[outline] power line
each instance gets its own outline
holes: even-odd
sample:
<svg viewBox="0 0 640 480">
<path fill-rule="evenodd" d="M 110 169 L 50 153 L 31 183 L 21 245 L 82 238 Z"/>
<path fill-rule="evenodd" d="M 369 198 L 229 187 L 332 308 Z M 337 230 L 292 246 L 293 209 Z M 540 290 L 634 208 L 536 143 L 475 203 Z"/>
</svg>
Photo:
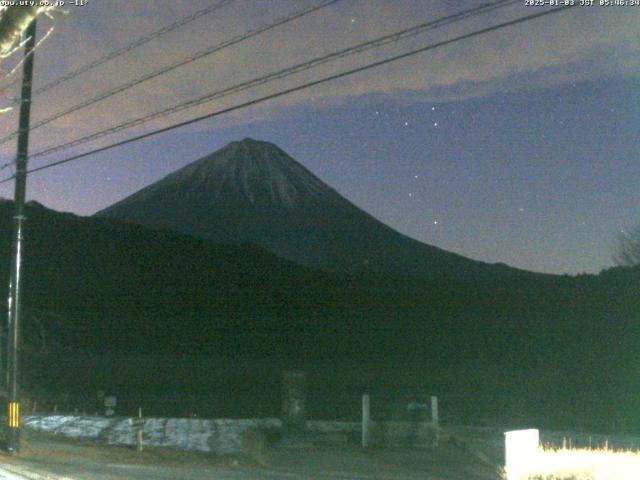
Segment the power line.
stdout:
<svg viewBox="0 0 640 480">
<path fill-rule="evenodd" d="M 274 22 L 252 30 L 211 47 L 200 51 L 190 56 L 173 63 L 167 66 L 131 81 L 125 83 L 95 97 L 84 101 L 64 111 L 55 114 L 45 119 L 36 122 L 31 128 L 31 131 L 48 124 L 63 117 L 130 89 L 143 83 L 218 52 L 224 49 L 237 44 L 288 23 L 338 2 L 342 0 L 329 0 L 319 5 L 295 12 L 288 16 L 280 18 Z M 1 145 L 14 138 L 18 132 L 14 132 L 0 139 L 0 145 Z"/>
<path fill-rule="evenodd" d="M 231 3 L 236 0 L 221 0 L 221 1 L 195 12 L 145 36 L 140 38 L 129 44 L 119 49 L 115 50 L 64 75 L 46 84 L 38 89 L 34 90 L 33 95 L 38 95 L 80 75 L 129 52 L 146 44 L 159 37 L 171 32 L 200 18 L 216 11 Z"/>
<path fill-rule="evenodd" d="M 56 79 L 41 87 L 33 92 L 33 96 L 43 93 L 59 85 L 80 75 L 146 44 L 157 38 L 218 10 L 231 3 L 236 0 L 222 0 L 215 4 L 197 11 L 145 36 L 138 39 L 124 47 L 111 52 L 96 60 L 80 67 L 75 70 Z M 14 132 L 0 140 L 0 145 L 17 136 L 18 132 Z M 12 162 L 0 165 L 0 171 L 12 165 Z M 9 88 L 14 82 L 2 88 Z M 17 9 L 24 7 L 8 7 Z"/>
<path fill-rule="evenodd" d="M 102 147 L 41 166 L 31 169 L 26 173 L 33 173 L 51 168 L 74 161 L 121 146 L 154 136 L 173 130 L 258 104 L 321 84 L 368 70 L 438 48 L 492 32 L 500 29 L 519 24 L 549 15 L 566 11 L 575 5 L 564 5 L 552 9 L 522 17 L 432 44 L 397 55 L 353 69 L 345 71 L 278 92 L 204 115 L 182 122 Z M 14 177 L 10 177 L 0 181 L 1 185 Z"/>
<path fill-rule="evenodd" d="M 481 5 L 477 7 L 431 21 L 365 42 L 307 61 L 286 68 L 215 92 L 206 94 L 197 98 L 114 126 L 59 145 L 52 146 L 33 154 L 32 158 L 47 155 L 92 141 L 107 135 L 138 126 L 151 121 L 233 94 L 274 81 L 279 80 L 337 59 L 349 56 L 417 35 L 426 31 L 446 25 L 519 2 L 519 0 L 500 0 Z"/>
</svg>

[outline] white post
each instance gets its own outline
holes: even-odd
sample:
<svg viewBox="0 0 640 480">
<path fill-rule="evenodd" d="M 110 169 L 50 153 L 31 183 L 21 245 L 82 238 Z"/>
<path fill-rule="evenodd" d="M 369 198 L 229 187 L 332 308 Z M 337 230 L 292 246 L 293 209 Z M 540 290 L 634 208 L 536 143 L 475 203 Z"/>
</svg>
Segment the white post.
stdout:
<svg viewBox="0 0 640 480">
<path fill-rule="evenodd" d="M 364 394 L 362 398 L 362 444 L 363 448 L 368 447 L 370 442 L 370 398 L 369 394 Z"/>
<path fill-rule="evenodd" d="M 136 448 L 137 452 L 143 452 L 143 423 L 144 421 L 142 415 L 142 411 L 141 407 L 139 407 L 137 423 L 136 424 Z"/>
<path fill-rule="evenodd" d="M 439 423 L 438 401 L 438 397 L 436 396 L 431 396 L 431 419 L 433 424 L 437 427 Z"/>
<path fill-rule="evenodd" d="M 431 396 L 431 420 L 434 430 L 433 446 L 438 448 L 439 444 L 439 421 L 438 400 L 438 396 Z"/>
<path fill-rule="evenodd" d="M 515 480 L 526 474 L 536 463 L 539 445 L 539 430 L 535 429 L 527 429 L 529 430 L 510 431 L 505 433 L 505 468 L 508 480 Z"/>
</svg>

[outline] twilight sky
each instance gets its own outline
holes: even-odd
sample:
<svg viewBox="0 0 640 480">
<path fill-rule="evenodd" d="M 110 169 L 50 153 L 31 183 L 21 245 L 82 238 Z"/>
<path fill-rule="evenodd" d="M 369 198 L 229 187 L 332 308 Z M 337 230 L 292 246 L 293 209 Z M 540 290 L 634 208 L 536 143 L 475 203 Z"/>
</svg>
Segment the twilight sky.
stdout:
<svg viewBox="0 0 640 480">
<path fill-rule="evenodd" d="M 537 271 L 559 273 L 595 272 L 610 266 L 615 234 L 640 222 L 640 45 L 640 7 L 580 7 L 461 42 L 353 76 L 32 175 L 27 195 L 51 208 L 89 215 L 236 139 L 248 137 L 274 142 L 352 202 L 401 232 L 419 240 L 473 258 Z M 32 132 L 31 153 L 369 39 L 485 3 L 470 0 L 343 0 L 324 9 L 143 84 Z M 124 83 L 304 7 L 321 2 L 304 0 L 237 0 L 219 10 L 35 98 L 32 117 L 35 122 Z M 68 14 L 39 21 L 40 36 L 53 24 L 56 28 L 37 50 L 34 88 L 216 1 L 210 0 L 89 0 L 87 6 L 67 6 Z M 330 74 L 547 8 L 526 6 L 523 2 L 380 48 L 323 65 L 292 77 L 226 97 L 59 154 L 31 159 L 33 167 Z M 0 138 L 17 127 L 16 112 L 0 115 Z M 6 163 L 15 157 L 15 141 L 0 146 L 0 163 Z M 17 84 L 4 90 L 4 104 L 18 93 Z M 11 197 L 12 183 L 0 185 L 0 196 Z M 1 64 L 6 72 L 18 58 L 13 57 Z"/>
</svg>

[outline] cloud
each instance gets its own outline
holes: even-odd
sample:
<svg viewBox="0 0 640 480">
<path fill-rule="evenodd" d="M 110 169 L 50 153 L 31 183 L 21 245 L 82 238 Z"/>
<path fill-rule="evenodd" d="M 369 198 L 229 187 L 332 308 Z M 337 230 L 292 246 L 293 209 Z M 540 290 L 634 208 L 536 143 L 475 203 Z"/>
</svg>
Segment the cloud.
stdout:
<svg viewBox="0 0 640 480">
<path fill-rule="evenodd" d="M 637 40 L 640 28 L 639 9 L 593 7 L 580 7 L 451 45 L 353 76 L 296 93 L 228 117 L 228 122 L 248 122 L 284 114 L 292 106 L 311 105 L 319 108 L 381 97 L 396 102 L 451 101 L 521 88 L 542 87 L 597 78 L 626 79 L 640 77 Z M 341 2 L 244 43 L 232 47 L 50 124 L 33 133 L 33 152 L 175 104 L 388 33 L 479 4 L 479 2 L 427 2 L 411 0 L 364 0 Z M 34 103 L 33 121 L 45 118 L 118 85 L 287 14 L 312 2 L 238 0 L 237 2 L 38 97 Z M 209 4 L 203 1 L 179 2 L 164 0 L 128 2 L 104 0 L 79 8 L 71 8 L 68 17 L 58 18 L 55 35 L 39 52 L 36 65 L 36 86 L 90 61 Z M 452 25 L 398 43 L 330 63 L 285 80 L 234 95 L 151 123 L 142 129 L 154 128 L 226 107 L 324 76 L 535 12 L 535 8 L 518 5 Z M 2 135 L 14 130 L 18 118 L 14 114 L 2 117 Z M 0 146 L 1 155 L 13 155 L 13 145 Z"/>
</svg>

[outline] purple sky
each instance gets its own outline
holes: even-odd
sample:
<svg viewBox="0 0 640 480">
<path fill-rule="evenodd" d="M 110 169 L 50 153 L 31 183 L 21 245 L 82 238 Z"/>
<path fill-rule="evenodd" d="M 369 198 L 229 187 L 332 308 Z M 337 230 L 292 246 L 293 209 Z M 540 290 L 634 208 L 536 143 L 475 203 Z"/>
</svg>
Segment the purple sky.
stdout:
<svg viewBox="0 0 640 480">
<path fill-rule="evenodd" d="M 595 272 L 610 265 L 616 233 L 640 222 L 640 173 L 638 139 L 640 112 L 640 7 L 577 7 L 577 8 L 417 56 L 371 71 L 30 176 L 28 196 L 54 209 L 91 214 L 230 142 L 249 136 L 274 142 L 354 203 L 401 232 L 419 240 L 483 261 L 500 262 L 531 270 L 560 273 Z M 344 0 L 332 6 L 123 93 L 32 132 L 31 153 L 234 84 L 372 38 L 480 4 L 476 1 Z M 267 0 L 238 0 L 220 10 L 35 98 L 33 117 L 35 122 L 113 87 L 315 2 Z M 66 8 L 70 14 L 39 22 L 40 34 L 56 25 L 37 53 L 35 87 L 214 2 L 210 1 L 89 0 L 88 6 Z M 442 28 L 393 45 L 328 64 L 297 76 L 225 98 L 55 156 L 32 159 L 34 166 L 285 88 L 302 82 L 536 11 L 521 4 Z M 15 112 L 0 116 L 2 137 L 18 125 Z M 2 164 L 15 156 L 14 141 L 0 146 Z M 0 196 L 12 196 L 11 184 L 0 185 Z M 15 87 L 5 90 L 6 99 L 19 91 Z M 6 72 L 15 58 L 1 64 Z"/>
</svg>

